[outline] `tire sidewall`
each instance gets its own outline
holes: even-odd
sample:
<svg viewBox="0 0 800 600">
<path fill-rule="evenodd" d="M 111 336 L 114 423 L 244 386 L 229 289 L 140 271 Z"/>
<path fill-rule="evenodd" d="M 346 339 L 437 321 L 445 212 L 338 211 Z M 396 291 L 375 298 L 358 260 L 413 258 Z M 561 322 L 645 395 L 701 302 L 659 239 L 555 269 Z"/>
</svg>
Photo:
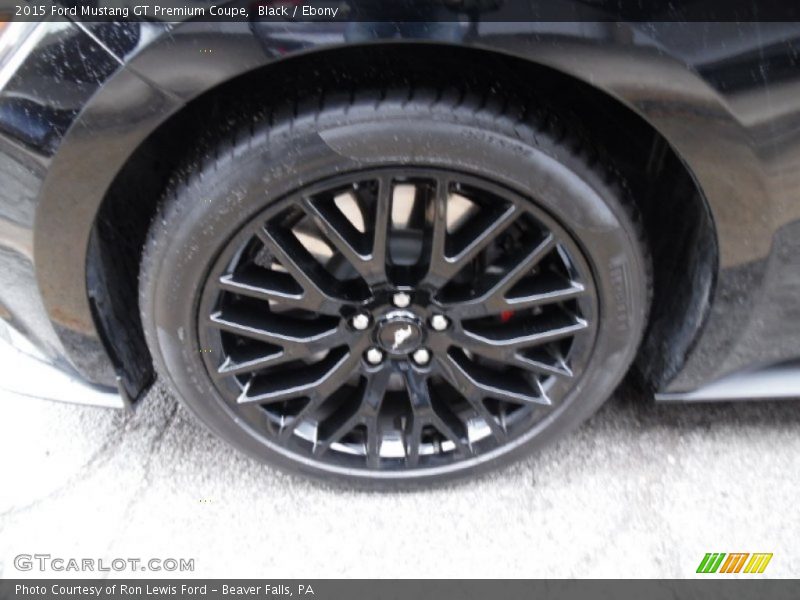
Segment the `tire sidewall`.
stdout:
<svg viewBox="0 0 800 600">
<path fill-rule="evenodd" d="M 182 400 L 213 432 L 248 454 L 283 468 L 328 480 L 345 477 L 356 483 L 381 486 L 465 477 L 489 470 L 523 456 L 583 422 L 614 390 L 634 358 L 644 328 L 648 305 L 647 264 L 635 228 L 619 199 L 621 192 L 604 174 L 588 166 L 585 158 L 532 128 L 489 115 L 456 113 L 400 104 L 380 107 L 356 106 L 263 128 L 220 155 L 214 163 L 195 167 L 189 180 L 176 188 L 153 225 L 145 251 L 141 287 L 142 320 L 158 374 L 169 381 Z M 579 244 L 591 268 L 597 294 L 599 315 L 594 350 L 588 366 L 564 401 L 545 420 L 498 453 L 490 453 L 457 470 L 426 469 L 388 474 L 360 471 L 328 470 L 315 463 L 294 459 L 244 430 L 214 387 L 200 357 L 196 327 L 198 299 L 211 265 L 230 239 L 258 212 L 302 186 L 349 172 L 405 164 L 449 169 L 492 180 L 531 198 L 561 224 Z"/>
</svg>

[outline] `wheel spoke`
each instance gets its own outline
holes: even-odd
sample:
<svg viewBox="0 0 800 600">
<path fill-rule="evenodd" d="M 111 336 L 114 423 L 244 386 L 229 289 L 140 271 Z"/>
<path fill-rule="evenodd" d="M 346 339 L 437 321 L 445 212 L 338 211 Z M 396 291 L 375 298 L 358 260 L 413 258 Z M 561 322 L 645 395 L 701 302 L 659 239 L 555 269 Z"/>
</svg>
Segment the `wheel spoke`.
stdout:
<svg viewBox="0 0 800 600">
<path fill-rule="evenodd" d="M 541 375 L 549 376 L 553 375 L 569 379 L 573 376 L 572 371 L 561 358 L 556 366 L 527 357 L 522 353 L 527 349 L 540 347 L 553 342 L 573 337 L 586 331 L 589 325 L 584 319 L 579 319 L 574 322 L 556 327 L 526 334 L 520 334 L 516 331 L 510 337 L 504 337 L 483 335 L 467 330 L 457 330 L 453 332 L 453 339 L 458 342 L 459 347 L 467 350 L 473 354 Z"/>
<path fill-rule="evenodd" d="M 422 283 L 436 290 L 444 286 L 513 223 L 519 212 L 515 205 L 510 204 L 503 210 L 489 216 L 481 222 L 481 226 L 472 239 L 456 255 L 450 255 L 447 246 L 447 227 L 449 191 L 450 182 L 446 179 L 439 179 L 437 184 L 434 207 L 434 219 L 432 227 L 430 250 L 430 267 Z"/>
<path fill-rule="evenodd" d="M 522 382 L 511 379 L 500 374 L 478 368 L 465 358 L 457 358 L 449 354 L 446 359 L 452 367 L 451 373 L 459 384 L 457 389 L 462 390 L 474 388 L 475 399 L 483 400 L 487 398 L 513 402 L 519 404 L 537 404 L 546 405 L 551 403 L 547 398 L 533 392 L 532 388 Z"/>
<path fill-rule="evenodd" d="M 263 369 L 276 366 L 295 359 L 292 353 L 281 350 L 265 356 L 245 361 L 239 362 L 233 361 L 231 357 L 226 358 L 225 362 L 220 366 L 214 374 L 215 378 L 220 378 L 229 377 L 246 373 L 251 373 Z"/>
<path fill-rule="evenodd" d="M 365 424 L 367 429 L 367 466 L 372 469 L 377 469 L 380 465 L 380 452 L 382 436 L 377 417 L 370 417 L 365 420 Z"/>
<path fill-rule="evenodd" d="M 331 445 L 339 441 L 343 437 L 354 429 L 357 425 L 362 424 L 366 426 L 368 431 L 368 452 L 370 447 L 375 446 L 373 450 L 377 455 L 380 440 L 378 434 L 378 417 L 391 372 L 389 369 L 381 369 L 367 377 L 367 382 L 363 389 L 359 405 L 355 411 L 345 421 L 323 440 L 318 440 L 313 452 L 319 456 L 327 452 Z"/>
<path fill-rule="evenodd" d="M 449 183 L 447 179 L 439 179 L 436 183 L 436 188 L 434 196 L 434 212 L 429 245 L 429 254 L 430 258 L 428 272 L 421 283 L 435 289 L 445 284 L 456 271 L 451 264 L 446 255 L 447 223 L 447 209 L 449 194 Z"/>
<path fill-rule="evenodd" d="M 495 315 L 508 310 L 519 310 L 539 305 L 562 301 L 575 297 L 583 293 L 582 286 L 569 286 L 564 294 L 554 293 L 542 293 L 510 300 L 506 296 L 507 292 L 533 269 L 545 256 L 557 246 L 554 235 L 548 234 L 545 239 L 527 252 L 501 277 L 491 285 L 489 289 L 475 297 L 455 303 L 443 305 L 443 309 L 462 319 L 473 318 L 481 316 Z"/>
<path fill-rule="evenodd" d="M 280 346 L 287 352 L 297 351 L 302 355 L 329 349 L 334 346 L 344 342 L 346 334 L 345 328 L 341 325 L 320 330 L 306 330 L 305 335 L 299 331 L 293 331 L 291 324 L 284 321 L 276 315 L 265 315 L 260 326 L 244 320 L 238 320 L 216 312 L 208 317 L 207 324 L 218 329 L 256 340 Z"/>
<path fill-rule="evenodd" d="M 254 378 L 250 379 L 237 400 L 239 404 L 255 403 L 262 404 L 279 402 L 299 397 L 324 398 L 331 395 L 344 385 L 352 375 L 352 370 L 360 359 L 360 355 L 351 351 L 346 353 L 339 358 L 328 368 L 309 368 L 304 373 L 294 384 L 285 386 L 282 381 L 271 381 L 264 385 L 264 390 L 254 390 Z"/>
<path fill-rule="evenodd" d="M 548 376 L 555 376 L 568 379 L 573 378 L 573 373 L 563 358 L 555 357 L 556 364 L 555 365 L 541 361 L 532 359 L 521 354 L 515 354 L 513 358 L 510 362 L 514 365 L 541 375 Z"/>
<path fill-rule="evenodd" d="M 360 414 L 356 413 L 343 422 L 339 427 L 323 440 L 318 440 L 313 449 L 314 456 L 319 457 L 326 453 L 332 444 L 339 442 L 345 435 L 349 433 L 358 425 L 362 423 L 362 418 Z"/>
<path fill-rule="evenodd" d="M 260 300 L 279 304 L 285 308 L 306 309 L 308 305 L 303 293 L 294 293 L 278 286 L 270 287 L 264 283 L 258 283 L 236 274 L 222 275 L 219 279 L 219 289 Z M 326 314 L 337 314 L 335 309 Z M 325 314 L 320 309 L 320 313 Z"/>
<path fill-rule="evenodd" d="M 385 278 L 385 273 L 379 262 L 374 260 L 372 251 L 364 252 L 364 235 L 358 232 L 337 207 L 315 202 L 306 198 L 303 203 L 307 213 L 314 218 L 317 224 L 326 237 L 339 251 L 362 278 L 370 285 L 375 285 L 382 282 Z"/>
<path fill-rule="evenodd" d="M 291 438 L 300 424 L 313 414 L 321 405 L 325 398 L 321 396 L 315 396 L 310 398 L 308 402 L 295 416 L 283 419 L 280 425 L 278 434 L 278 438 L 282 443 L 286 444 Z"/>
<path fill-rule="evenodd" d="M 477 235 L 473 239 L 467 246 L 456 255 L 448 259 L 452 272 L 455 273 L 472 260 L 512 224 L 518 213 L 517 208 L 513 205 L 509 205 L 504 211 L 496 215 L 492 220 L 485 224 L 484 229 Z"/>
<path fill-rule="evenodd" d="M 587 293 L 584 285 L 577 283 L 573 283 L 564 288 L 523 295 L 519 295 L 512 297 L 499 298 L 497 305 L 500 313 L 504 310 L 520 311 L 540 306 L 562 302 L 578 298 Z"/>
<path fill-rule="evenodd" d="M 462 333 L 454 332 L 454 338 L 464 347 L 476 352 L 493 352 L 497 356 L 506 359 L 522 349 L 540 346 L 556 341 L 573 337 L 588 328 L 588 322 L 582 319 L 576 319 L 575 322 L 539 331 L 533 331 L 528 333 L 518 330 L 513 331 L 510 335 L 502 337 L 499 334 L 492 336 L 465 329 Z"/>
<path fill-rule="evenodd" d="M 475 412 L 485 423 L 489 428 L 496 441 L 503 444 L 507 438 L 507 432 L 503 426 L 498 422 L 486 407 L 483 401 L 484 397 L 480 390 L 472 385 L 470 380 L 466 376 L 449 358 L 442 359 L 441 357 L 437 357 L 438 372 L 469 402 Z"/>
<path fill-rule="evenodd" d="M 387 248 L 389 241 L 389 233 L 393 196 L 393 182 L 390 176 L 381 176 L 378 180 L 378 191 L 373 205 L 371 247 L 371 269 L 375 273 L 370 276 L 370 280 L 379 282 L 387 280 L 386 268 L 388 259 Z"/>
<path fill-rule="evenodd" d="M 500 295 L 504 294 L 546 256 L 549 252 L 555 248 L 556 242 L 555 238 L 552 234 L 548 233 L 543 241 L 542 241 L 523 256 L 488 292 L 489 296 Z"/>
<path fill-rule="evenodd" d="M 316 270 L 315 262 L 298 240 L 285 231 L 280 233 L 270 231 L 266 228 L 259 227 L 256 234 L 263 243 L 303 290 L 302 298 L 305 309 L 325 314 L 336 314 L 342 303 L 342 299 L 337 299 L 323 290 L 323 286 L 312 273 Z"/>
<path fill-rule="evenodd" d="M 433 405 L 426 376 L 410 368 L 404 368 L 403 374 L 412 410 L 412 432 L 411 443 L 407 443 L 407 456 L 412 457 L 412 450 L 416 453 L 415 460 L 419 458 L 419 446 L 422 430 L 428 424 L 436 429 L 455 445 L 457 452 L 462 454 L 469 451 L 467 443 L 454 429 L 436 410 Z"/>
<path fill-rule="evenodd" d="M 411 468 L 415 467 L 419 464 L 422 430 L 424 423 L 422 420 L 414 415 L 411 415 L 411 430 L 405 435 L 406 465 Z"/>
</svg>

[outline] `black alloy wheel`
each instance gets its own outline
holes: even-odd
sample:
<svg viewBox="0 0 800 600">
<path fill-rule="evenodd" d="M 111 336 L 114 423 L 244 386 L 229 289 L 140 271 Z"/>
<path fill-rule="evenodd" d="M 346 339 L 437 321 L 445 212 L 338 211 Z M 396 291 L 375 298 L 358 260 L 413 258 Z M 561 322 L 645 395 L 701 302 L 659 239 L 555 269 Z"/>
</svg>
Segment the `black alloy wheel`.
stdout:
<svg viewBox="0 0 800 600">
<path fill-rule="evenodd" d="M 620 189 L 570 154 L 555 159 L 567 145 L 553 143 L 542 133 L 523 141 L 531 152 L 506 155 L 509 173 L 498 173 L 481 164 L 485 151 L 504 152 L 498 142 L 510 143 L 504 126 L 486 122 L 498 115 L 475 113 L 469 124 L 437 119 L 409 133 L 413 155 L 391 156 L 378 140 L 397 140 L 398 116 L 435 114 L 436 105 L 386 103 L 384 111 L 349 109 L 344 131 L 338 108 L 326 128 L 325 109 L 312 120 L 296 117 L 285 130 L 274 123 L 230 153 L 229 161 L 204 167 L 168 199 L 152 233 L 143 262 L 142 311 L 158 371 L 211 429 L 253 455 L 304 473 L 375 484 L 445 478 L 477 472 L 517 455 L 588 416 L 613 389 L 633 357 L 644 322 L 648 296 L 646 256 L 629 212 L 619 201 Z M 454 149 L 465 132 L 487 147 Z M 290 169 L 278 156 L 289 147 L 298 154 Z M 418 152 L 415 138 L 431 141 L 429 155 Z M 474 131 L 491 134 L 482 141 Z"/>
<path fill-rule="evenodd" d="M 581 371 L 591 347 L 596 312 L 592 280 L 579 250 L 559 226 L 524 198 L 484 181 L 453 172 L 402 168 L 352 174 L 299 191 L 266 210 L 229 244 L 211 273 L 201 305 L 199 331 L 207 368 L 225 401 L 256 431 L 294 453 L 345 468 L 395 470 L 452 464 L 495 449 L 542 420 L 569 389 L 574 370 Z"/>
</svg>

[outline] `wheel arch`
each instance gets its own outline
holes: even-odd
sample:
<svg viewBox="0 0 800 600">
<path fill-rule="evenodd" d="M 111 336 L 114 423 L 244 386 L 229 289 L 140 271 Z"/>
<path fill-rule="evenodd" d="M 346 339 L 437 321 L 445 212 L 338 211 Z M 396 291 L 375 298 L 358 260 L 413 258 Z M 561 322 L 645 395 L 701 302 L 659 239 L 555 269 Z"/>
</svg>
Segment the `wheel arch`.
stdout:
<svg viewBox="0 0 800 600">
<path fill-rule="evenodd" d="M 186 141 L 202 154 L 204 135 L 214 136 L 207 126 L 210 113 L 221 119 L 231 117 L 243 103 L 253 102 L 253 95 L 241 96 L 245 89 L 271 93 L 317 85 L 332 74 L 343 85 L 375 84 L 374 78 L 353 75 L 352 63 L 375 55 L 353 46 L 320 49 L 254 65 L 247 61 L 245 72 L 230 72 L 210 86 L 206 81 L 191 93 L 184 88 L 164 89 L 165 73 L 148 73 L 143 67 L 154 64 L 164 46 L 145 53 L 118 72 L 90 102 L 66 136 L 43 187 L 35 237 L 38 277 L 46 306 L 60 336 L 74 336 L 81 344 L 67 344 L 77 368 L 109 358 L 128 395 L 137 397 L 152 379 L 152 369 L 131 290 L 138 282 L 138 255 L 158 198 L 173 171 L 186 163 Z M 390 61 L 400 55 L 412 56 L 461 83 L 482 64 L 486 73 L 502 71 L 498 81 L 513 88 L 524 88 L 531 93 L 556 93 L 574 112 L 592 106 L 588 127 L 608 141 L 616 158 L 633 182 L 634 194 L 652 199 L 643 212 L 656 263 L 656 299 L 650 327 L 639 357 L 639 367 L 654 388 L 660 388 L 677 373 L 701 330 L 710 304 L 719 263 L 717 230 L 707 194 L 690 159 L 676 147 L 692 148 L 675 128 L 675 114 L 654 123 L 639 90 L 625 98 L 625 87 L 595 80 L 557 56 L 515 56 L 506 49 L 416 43 L 378 44 Z M 680 98 L 684 104 L 702 100 L 708 111 L 709 91 L 692 75 L 676 70 L 691 81 L 699 98 Z M 641 147 L 625 150 L 625 144 L 642 135 L 648 140 Z M 673 256 L 666 248 L 679 239 L 684 256 Z M 441 71 L 448 62 L 463 65 L 460 70 Z M 711 121 L 725 115 L 721 104 L 714 109 Z M 306 68 L 311 60 L 334 70 Z M 511 80 L 523 73 L 527 75 L 523 84 Z M 656 180 L 640 174 L 658 172 Z M 238 119 L 232 119 L 231 127 L 243 125 Z M 733 126 L 726 116 L 725 131 Z"/>
</svg>

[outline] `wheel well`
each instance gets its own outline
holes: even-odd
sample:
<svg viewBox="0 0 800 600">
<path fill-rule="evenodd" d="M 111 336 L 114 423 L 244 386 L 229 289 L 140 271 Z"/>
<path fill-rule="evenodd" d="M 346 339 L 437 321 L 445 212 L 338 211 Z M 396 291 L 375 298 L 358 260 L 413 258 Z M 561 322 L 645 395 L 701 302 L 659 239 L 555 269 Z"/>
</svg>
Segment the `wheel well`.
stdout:
<svg viewBox="0 0 800 600">
<path fill-rule="evenodd" d="M 138 305 L 138 275 L 142 248 L 160 197 L 175 174 L 212 156 L 218 140 L 268 117 L 267 109 L 293 111 L 302 110 L 304 97 L 319 97 L 318 90 L 333 90 L 351 94 L 364 87 L 384 89 L 400 82 L 417 87 L 446 84 L 458 91 L 490 89 L 500 101 L 506 98 L 543 104 L 576 121 L 605 149 L 628 182 L 643 217 L 654 265 L 654 296 L 650 322 L 637 361 L 638 370 L 652 389 L 661 388 L 680 368 L 702 324 L 710 302 L 717 269 L 717 243 L 711 213 L 690 171 L 663 137 L 640 116 L 610 95 L 556 70 L 523 60 L 487 51 L 458 47 L 406 44 L 377 45 L 368 52 L 354 46 L 290 58 L 243 75 L 210 90 L 195 99 L 161 125 L 139 146 L 111 185 L 96 216 L 87 259 L 87 287 L 96 323 L 112 360 L 120 367 L 128 395 L 137 398 L 153 378 L 151 359 L 144 340 Z"/>
</svg>

